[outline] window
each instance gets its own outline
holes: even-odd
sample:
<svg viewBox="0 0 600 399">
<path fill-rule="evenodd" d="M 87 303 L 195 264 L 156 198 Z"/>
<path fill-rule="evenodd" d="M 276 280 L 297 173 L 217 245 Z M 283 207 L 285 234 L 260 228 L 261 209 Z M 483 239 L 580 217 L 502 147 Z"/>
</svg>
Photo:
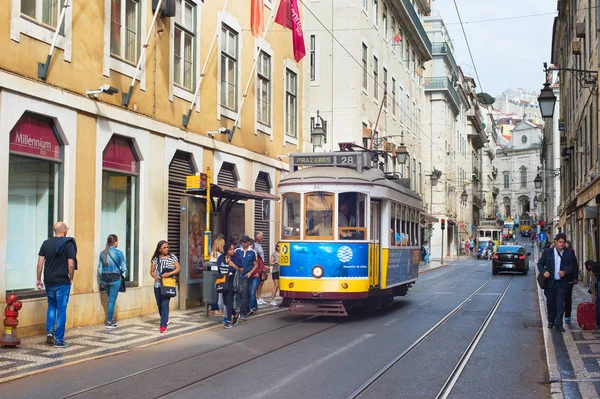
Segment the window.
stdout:
<svg viewBox="0 0 600 399">
<path fill-rule="evenodd" d="M 408 70 L 410 65 L 410 45 L 408 41 L 406 43 L 404 60 L 407 71 Z"/>
<path fill-rule="evenodd" d="M 522 143 L 525 144 L 527 143 L 527 137 L 526 135 L 522 135 L 521 140 Z"/>
<path fill-rule="evenodd" d="M 399 36 L 400 34 L 400 39 L 398 43 L 397 42 L 398 49 L 398 53 L 400 57 L 400 61 L 403 62 L 402 58 L 403 54 L 403 46 L 404 48 L 403 42 L 404 38 L 402 30 L 399 27 L 398 32 Z M 396 44 L 395 41 L 394 44 Z"/>
<path fill-rule="evenodd" d="M 64 0 L 21 0 L 21 14 L 27 16 L 40 22 L 45 25 L 56 28 Z M 64 34 L 64 23 L 61 29 L 61 34 Z"/>
<path fill-rule="evenodd" d="M 392 102 L 391 100 L 392 112 L 393 116 L 397 115 L 396 114 L 396 82 L 395 78 L 392 77 L 392 82 L 391 80 L 392 88 Z"/>
<path fill-rule="evenodd" d="M 338 193 L 338 209 L 336 222 L 338 227 L 338 238 L 342 240 L 367 240 L 365 221 L 366 202 L 367 194 L 353 192 Z"/>
<path fill-rule="evenodd" d="M 315 35 L 310 35 L 310 78 L 311 82 L 316 80 L 316 39 Z"/>
<path fill-rule="evenodd" d="M 196 6 L 188 1 L 184 0 L 177 0 L 176 5 L 176 16 L 174 22 L 174 83 L 190 91 L 194 90 L 195 86 L 195 69 L 196 27 Z"/>
<path fill-rule="evenodd" d="M 421 122 L 421 110 L 419 107 L 418 111 L 417 122 L 417 131 L 420 131 L 422 127 Z M 420 133 L 419 136 L 420 138 Z"/>
<path fill-rule="evenodd" d="M 511 215 L 511 202 L 509 197 L 505 197 L 503 200 L 504 205 L 505 209 L 505 216 L 508 217 Z"/>
<path fill-rule="evenodd" d="M 522 167 L 520 171 L 521 179 L 521 185 L 520 183 L 521 188 L 527 188 L 527 169 L 524 167 Z"/>
<path fill-rule="evenodd" d="M 138 62 L 138 58 L 140 54 L 140 37 L 139 33 L 141 28 L 140 2 L 136 0 L 112 0 L 111 5 L 110 51 L 112 55 L 134 64 Z"/>
<path fill-rule="evenodd" d="M 416 167 L 417 163 L 416 158 L 413 158 L 412 167 L 412 183 L 411 185 L 413 190 L 416 190 L 417 186 L 417 182 Z"/>
<path fill-rule="evenodd" d="M 364 89 L 368 89 L 368 58 L 368 50 L 367 45 L 363 43 L 362 46 L 362 60 L 363 72 L 362 70 L 363 76 L 363 80 L 362 84 Z"/>
<path fill-rule="evenodd" d="M 314 192 L 305 194 L 305 220 L 307 221 L 306 230 L 306 239 L 313 240 L 333 239 L 333 214 L 334 194 L 327 192 Z"/>
<path fill-rule="evenodd" d="M 508 173 L 504 173 L 504 189 L 509 189 L 510 187 L 510 175 Z"/>
<path fill-rule="evenodd" d="M 378 0 L 373 0 L 373 22 L 375 26 L 378 26 Z"/>
<path fill-rule="evenodd" d="M 388 73 L 386 68 L 383 68 L 383 79 L 384 99 L 384 108 L 387 108 L 388 99 L 387 82 Z"/>
<path fill-rule="evenodd" d="M 416 134 L 416 105 L 415 100 L 413 100 L 411 110 L 412 123 L 411 123 L 413 130 L 413 134 Z"/>
<path fill-rule="evenodd" d="M 423 193 L 422 192 L 422 166 L 420 161 L 418 164 L 418 170 L 419 182 L 418 186 L 419 188 L 419 192 Z"/>
<path fill-rule="evenodd" d="M 288 193 L 283 196 L 283 210 L 284 214 L 282 224 L 283 222 L 282 234 L 285 239 L 300 239 L 301 204 L 300 194 L 296 193 Z"/>
<path fill-rule="evenodd" d="M 102 169 L 102 182 L 101 237 L 106 237 L 110 234 L 116 234 L 119 238 L 119 243 L 126 257 L 128 272 L 128 280 L 137 281 L 137 254 L 138 196 L 138 160 L 130 140 L 123 137 L 113 136 L 103 152 Z"/>
<path fill-rule="evenodd" d="M 403 93 L 404 91 L 402 87 L 399 87 L 398 102 L 398 106 L 399 114 L 398 116 L 400 121 L 402 122 L 403 120 L 403 109 L 404 95 Z"/>
<path fill-rule="evenodd" d="M 62 218 L 61 194 L 62 178 L 62 144 L 57 137 L 52 121 L 31 116 L 26 114 L 17 123 L 9 135 L 8 196 L 8 205 L 5 220 L 7 224 L 6 261 L 6 291 L 35 289 L 37 256 L 41 243 L 45 240 L 53 236 L 53 224 Z"/>
<path fill-rule="evenodd" d="M 286 135 L 297 139 L 297 75 L 289 69 L 286 69 L 286 99 L 285 110 L 286 114 L 285 131 Z"/>
<path fill-rule="evenodd" d="M 405 116 L 406 116 L 405 120 L 405 124 L 408 129 L 410 126 L 410 95 L 408 94 L 406 94 L 406 105 Z"/>
<path fill-rule="evenodd" d="M 383 38 L 387 40 L 388 30 L 387 17 L 388 9 L 387 5 L 384 1 L 382 11 L 382 18 Z"/>
<path fill-rule="evenodd" d="M 393 40 L 396 34 L 396 21 L 394 16 L 392 16 L 391 19 L 391 31 L 390 38 Z M 394 48 L 395 42 L 392 42 L 392 51 L 394 51 Z"/>
<path fill-rule="evenodd" d="M 367 6 L 368 8 L 367 1 L 368 0 L 362 0 L 361 6 L 363 11 L 367 12 L 368 11 Z"/>
<path fill-rule="evenodd" d="M 234 31 L 226 25 L 223 25 L 221 35 L 221 63 L 220 67 L 221 83 L 221 106 L 225 107 L 233 111 L 237 111 L 238 73 L 238 33 Z"/>
<path fill-rule="evenodd" d="M 271 126 L 271 57 L 262 50 L 257 61 L 257 91 L 256 95 L 257 105 L 257 121 L 267 126 Z"/>
<path fill-rule="evenodd" d="M 416 70 L 416 61 L 415 52 L 416 51 L 412 50 L 412 62 L 411 66 L 412 72 L 412 77 L 415 78 Z"/>
<path fill-rule="evenodd" d="M 374 88 L 374 97 L 376 101 L 378 98 L 378 84 L 379 86 L 378 77 L 378 61 L 377 57 L 374 56 L 373 61 L 373 68 Z"/>
</svg>

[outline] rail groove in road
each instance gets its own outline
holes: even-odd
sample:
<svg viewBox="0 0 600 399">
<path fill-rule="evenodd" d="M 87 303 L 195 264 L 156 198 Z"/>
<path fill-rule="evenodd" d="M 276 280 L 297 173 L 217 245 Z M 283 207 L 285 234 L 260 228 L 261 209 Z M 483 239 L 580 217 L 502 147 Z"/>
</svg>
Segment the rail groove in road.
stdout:
<svg viewBox="0 0 600 399">
<path fill-rule="evenodd" d="M 475 268 L 481 266 L 480 264 L 476 264 L 471 266 L 466 266 L 464 271 L 458 272 L 447 278 L 439 281 L 433 284 L 425 286 L 423 288 L 416 290 L 412 290 L 405 296 L 408 297 L 415 295 L 439 284 L 446 282 L 467 272 L 470 271 Z M 447 273 L 451 271 L 449 270 L 434 276 L 432 276 L 432 278 L 439 277 L 439 276 Z"/>
<path fill-rule="evenodd" d="M 402 352 L 393 359 L 350 395 L 346 399 L 354 399 L 359 397 L 366 392 L 381 378 L 420 344 L 430 336 L 448 320 L 459 311 L 472 299 L 493 280 L 497 276 L 492 276 L 463 301 Z M 442 388 L 437 398 L 446 398 L 460 375 L 480 339 L 505 295 L 514 277 L 512 276 L 484 321 L 466 350 L 461 357 L 457 365 Z"/>
<path fill-rule="evenodd" d="M 318 316 L 310 316 L 261 333 L 248 338 L 220 346 L 217 348 L 199 353 L 183 358 L 177 359 L 176 361 L 168 362 L 129 374 L 113 380 L 63 396 L 63 399 L 71 398 L 97 391 L 102 392 L 102 389 L 114 384 L 147 374 L 160 369 L 209 354 L 216 351 L 222 351 L 224 348 L 236 346 L 243 342 L 255 339 L 309 320 L 315 319 Z M 222 370 L 216 372 L 194 381 L 178 387 L 157 397 L 158 398 L 166 396 L 199 382 L 223 373 L 288 346 L 335 327 L 341 323 L 337 323 L 323 328 L 308 335 L 305 335 L 300 338 L 276 347 L 274 349 L 266 351 L 257 356 L 253 356 L 240 363 Z"/>
</svg>

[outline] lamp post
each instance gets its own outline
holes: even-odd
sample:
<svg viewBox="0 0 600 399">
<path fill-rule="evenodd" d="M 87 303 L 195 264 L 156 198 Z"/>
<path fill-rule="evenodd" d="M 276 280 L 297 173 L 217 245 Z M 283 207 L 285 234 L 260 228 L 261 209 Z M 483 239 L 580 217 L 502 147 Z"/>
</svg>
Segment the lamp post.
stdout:
<svg viewBox="0 0 600 399">
<path fill-rule="evenodd" d="M 542 185 L 542 179 L 539 173 L 538 173 L 534 180 L 534 184 L 536 189 L 541 189 Z"/>
<path fill-rule="evenodd" d="M 550 83 L 546 82 L 538 97 L 538 103 L 540 107 L 540 111 L 543 118 L 552 118 L 553 116 L 555 105 L 557 99 L 553 92 L 553 89 L 550 88 Z"/>
<path fill-rule="evenodd" d="M 460 196 L 462 201 L 465 202 L 467 201 L 468 197 L 468 192 L 467 194 L 466 189 L 463 189 L 463 191 Z"/>
<path fill-rule="evenodd" d="M 327 121 L 323 120 L 320 116 L 318 109 L 316 118 L 311 118 L 311 140 L 314 148 L 322 148 L 323 144 L 326 143 L 327 125 Z"/>
</svg>

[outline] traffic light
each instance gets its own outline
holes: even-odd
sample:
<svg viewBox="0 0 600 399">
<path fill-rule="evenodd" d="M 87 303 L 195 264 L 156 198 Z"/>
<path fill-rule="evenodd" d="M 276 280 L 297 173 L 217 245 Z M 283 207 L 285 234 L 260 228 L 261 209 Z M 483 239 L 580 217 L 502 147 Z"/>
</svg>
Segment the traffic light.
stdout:
<svg viewBox="0 0 600 399">
<path fill-rule="evenodd" d="M 445 221 L 446 223 L 445 219 L 441 219 L 441 230 L 444 230 L 445 228 Z"/>
</svg>

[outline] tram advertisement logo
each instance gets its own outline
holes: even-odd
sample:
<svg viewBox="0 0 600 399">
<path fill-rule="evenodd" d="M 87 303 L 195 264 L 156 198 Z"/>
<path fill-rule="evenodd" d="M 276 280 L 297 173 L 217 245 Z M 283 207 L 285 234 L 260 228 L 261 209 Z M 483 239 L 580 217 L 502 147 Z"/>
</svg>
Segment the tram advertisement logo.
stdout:
<svg viewBox="0 0 600 399">
<path fill-rule="evenodd" d="M 281 275 L 284 277 L 298 277 L 313 278 L 312 271 L 313 267 L 320 266 L 324 269 L 324 273 L 323 278 L 340 278 L 340 277 L 361 279 L 368 278 L 368 244 L 364 243 L 302 242 L 294 242 L 290 243 L 280 243 L 280 266 L 289 266 L 281 268 Z"/>
</svg>

